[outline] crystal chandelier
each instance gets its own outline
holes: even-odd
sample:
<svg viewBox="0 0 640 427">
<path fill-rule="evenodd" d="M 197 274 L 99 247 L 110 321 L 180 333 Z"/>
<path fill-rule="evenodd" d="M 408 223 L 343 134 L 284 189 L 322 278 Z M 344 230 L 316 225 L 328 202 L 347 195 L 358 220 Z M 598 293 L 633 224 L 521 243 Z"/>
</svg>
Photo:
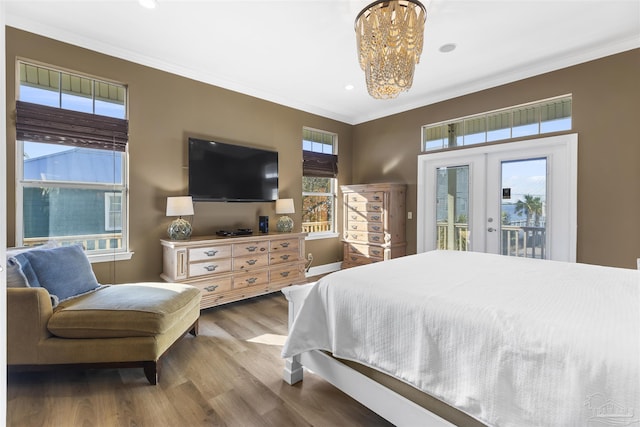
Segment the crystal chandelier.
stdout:
<svg viewBox="0 0 640 427">
<path fill-rule="evenodd" d="M 371 97 L 379 99 L 389 99 L 394 98 L 402 91 L 406 91 L 412 86 L 414 69 L 420 58 L 423 45 L 424 26 L 426 18 L 426 9 L 418 0 L 384 0 L 374 2 L 362 10 L 358 15 L 355 22 L 359 61 L 361 67 L 365 73 L 367 89 Z"/>
</svg>

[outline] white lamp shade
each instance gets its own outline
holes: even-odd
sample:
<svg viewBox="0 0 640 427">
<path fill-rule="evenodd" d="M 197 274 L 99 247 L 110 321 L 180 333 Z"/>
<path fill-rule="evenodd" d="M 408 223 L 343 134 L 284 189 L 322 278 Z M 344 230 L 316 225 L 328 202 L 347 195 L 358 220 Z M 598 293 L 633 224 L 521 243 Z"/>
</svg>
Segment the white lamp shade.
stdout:
<svg viewBox="0 0 640 427">
<path fill-rule="evenodd" d="M 277 199 L 275 208 L 276 214 L 286 214 L 295 213 L 294 204 L 294 203 L 293 199 L 289 198 L 290 199 Z"/>
<path fill-rule="evenodd" d="M 167 200 L 166 212 L 166 216 L 173 216 L 194 215 L 194 210 L 192 198 L 191 196 L 182 196 L 178 197 L 168 197 Z"/>
</svg>

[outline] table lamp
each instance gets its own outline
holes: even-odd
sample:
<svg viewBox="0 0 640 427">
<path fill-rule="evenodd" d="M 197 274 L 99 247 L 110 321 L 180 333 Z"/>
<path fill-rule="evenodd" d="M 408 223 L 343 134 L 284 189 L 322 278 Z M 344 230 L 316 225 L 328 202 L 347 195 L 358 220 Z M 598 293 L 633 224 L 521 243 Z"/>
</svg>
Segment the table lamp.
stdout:
<svg viewBox="0 0 640 427">
<path fill-rule="evenodd" d="M 179 197 L 167 197 L 166 216 L 179 216 L 169 226 L 167 230 L 169 237 L 173 240 L 186 240 L 190 238 L 192 231 L 191 223 L 181 217 L 184 215 L 194 215 L 193 201 L 191 196 L 181 196 Z"/>
<path fill-rule="evenodd" d="M 288 199 L 277 199 L 275 208 L 276 214 L 284 214 L 278 220 L 276 226 L 278 232 L 291 232 L 293 228 L 294 222 L 287 214 L 295 213 L 294 204 L 294 200 L 290 198 Z"/>
</svg>

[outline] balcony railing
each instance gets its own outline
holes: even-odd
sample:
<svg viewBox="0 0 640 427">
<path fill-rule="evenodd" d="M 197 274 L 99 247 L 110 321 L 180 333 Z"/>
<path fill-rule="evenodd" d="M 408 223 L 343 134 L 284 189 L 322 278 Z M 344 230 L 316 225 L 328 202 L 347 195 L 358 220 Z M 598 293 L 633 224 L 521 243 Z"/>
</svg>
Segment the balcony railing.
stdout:
<svg viewBox="0 0 640 427">
<path fill-rule="evenodd" d="M 502 254 L 510 256 L 545 259 L 546 235 L 546 227 L 511 225 L 501 225 L 502 233 L 501 239 Z M 452 229 L 447 222 L 439 222 L 437 225 L 437 249 L 444 249 L 466 251 L 469 249 L 469 235 L 468 224 L 464 223 L 454 223 Z"/>
<path fill-rule="evenodd" d="M 467 251 L 468 249 L 469 232 L 467 223 L 453 223 L 453 229 L 450 228 L 448 223 L 444 222 L 439 222 L 437 225 L 437 249 L 445 249 L 463 251 Z"/>
<path fill-rule="evenodd" d="M 82 235 L 60 236 L 25 238 L 23 240 L 23 246 L 35 246 L 47 243 L 48 242 L 55 242 L 62 246 L 81 243 L 86 251 L 97 251 L 118 249 L 122 249 L 122 233 L 110 233 L 106 234 L 96 234 Z"/>
<path fill-rule="evenodd" d="M 322 232 L 326 232 L 331 231 L 331 221 L 318 221 L 314 222 L 302 222 L 302 231 L 308 233 Z"/>
<path fill-rule="evenodd" d="M 546 227 L 524 226 L 502 225 L 502 254 L 505 255 L 521 257 L 545 259 L 546 231 Z"/>
</svg>

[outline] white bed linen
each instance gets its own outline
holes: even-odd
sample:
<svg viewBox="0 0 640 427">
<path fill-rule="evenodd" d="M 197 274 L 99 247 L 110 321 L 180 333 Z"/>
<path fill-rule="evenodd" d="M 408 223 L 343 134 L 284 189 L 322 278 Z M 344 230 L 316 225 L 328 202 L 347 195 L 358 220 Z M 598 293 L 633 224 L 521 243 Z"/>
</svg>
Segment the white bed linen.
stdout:
<svg viewBox="0 0 640 427">
<path fill-rule="evenodd" d="M 356 361 L 392 375 L 442 400 L 491 426 L 575 426 L 640 425 L 640 273 L 635 270 L 507 257 L 469 252 L 435 251 L 336 272 L 323 278 L 312 288 L 292 326 L 282 354 L 288 357 L 313 349 L 326 350 L 341 358 Z"/>
</svg>

